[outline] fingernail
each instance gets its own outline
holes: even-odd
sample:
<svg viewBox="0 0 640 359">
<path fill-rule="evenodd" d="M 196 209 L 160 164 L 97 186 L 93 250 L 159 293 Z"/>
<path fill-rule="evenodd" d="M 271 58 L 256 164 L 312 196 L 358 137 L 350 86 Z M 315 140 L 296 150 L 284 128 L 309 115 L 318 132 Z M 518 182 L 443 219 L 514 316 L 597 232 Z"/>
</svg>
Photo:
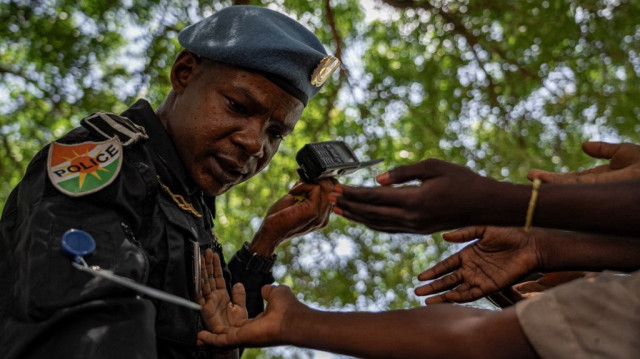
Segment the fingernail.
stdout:
<svg viewBox="0 0 640 359">
<path fill-rule="evenodd" d="M 389 176 L 388 172 L 384 172 L 376 177 L 376 181 L 381 184 L 387 183 Z"/>
<path fill-rule="evenodd" d="M 328 196 L 328 199 L 330 203 L 335 204 L 336 202 L 336 194 L 332 193 L 331 192 Z"/>
<path fill-rule="evenodd" d="M 339 193 L 343 193 L 343 189 L 341 185 L 336 185 L 333 190 L 334 192 Z"/>
<path fill-rule="evenodd" d="M 333 207 L 332 209 L 334 213 L 341 216 L 343 215 L 343 211 L 339 208 L 337 207 Z"/>
</svg>

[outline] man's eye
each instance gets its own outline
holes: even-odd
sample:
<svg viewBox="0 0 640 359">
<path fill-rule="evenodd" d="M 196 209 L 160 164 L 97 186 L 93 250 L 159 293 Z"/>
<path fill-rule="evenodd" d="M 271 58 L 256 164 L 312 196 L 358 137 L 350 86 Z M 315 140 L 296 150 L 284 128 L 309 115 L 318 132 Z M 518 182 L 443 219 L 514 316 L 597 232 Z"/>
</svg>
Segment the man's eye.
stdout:
<svg viewBox="0 0 640 359">
<path fill-rule="evenodd" d="M 284 140 L 285 136 L 285 135 L 277 131 L 272 131 L 271 133 L 271 137 L 277 140 L 281 140 L 280 141 Z"/>
<path fill-rule="evenodd" d="M 230 98 L 227 98 L 227 100 L 228 104 L 232 111 L 243 115 L 247 115 L 248 114 L 248 110 L 245 106 L 238 102 Z"/>
<path fill-rule="evenodd" d="M 272 128 L 269 132 L 269 134 L 272 139 L 281 141 L 285 139 L 286 134 L 282 129 L 278 128 Z"/>
</svg>

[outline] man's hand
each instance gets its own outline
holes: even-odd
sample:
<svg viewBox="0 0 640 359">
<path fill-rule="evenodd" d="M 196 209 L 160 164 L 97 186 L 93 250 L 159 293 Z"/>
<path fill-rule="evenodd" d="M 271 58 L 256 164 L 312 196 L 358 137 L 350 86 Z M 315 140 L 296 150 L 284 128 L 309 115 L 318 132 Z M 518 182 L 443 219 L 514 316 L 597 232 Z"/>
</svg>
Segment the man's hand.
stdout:
<svg viewBox="0 0 640 359">
<path fill-rule="evenodd" d="M 252 250 L 263 256 L 271 256 L 278 245 L 287 239 L 304 234 L 317 229 L 322 228 L 328 224 L 332 206 L 327 196 L 333 189 L 337 182 L 334 178 L 320 179 L 317 184 L 300 183 L 295 186 L 283 197 L 271 206 L 260 228 L 256 234 L 251 244 Z"/>
<path fill-rule="evenodd" d="M 522 228 L 502 227 L 470 227 L 444 234 L 443 238 L 450 242 L 465 242 L 478 238 L 479 240 L 440 262 L 417 277 L 422 281 L 429 280 L 435 281 L 415 289 L 415 293 L 420 296 L 435 294 L 446 291 L 439 295 L 430 297 L 425 300 L 425 304 L 434 304 L 444 302 L 469 302 L 501 290 L 542 265 L 539 247 L 534 236 L 540 230 L 536 229 L 526 233 Z"/>
<path fill-rule="evenodd" d="M 465 167 L 434 159 L 429 159 L 410 165 L 399 167 L 378 176 L 377 181 L 383 186 L 372 188 L 341 186 L 336 186 L 336 192 L 330 195 L 335 204 L 334 212 L 347 218 L 364 224 L 375 230 L 394 233 L 402 232 L 427 234 L 446 229 L 457 228 L 466 224 L 466 220 L 473 214 L 481 211 L 478 207 L 486 202 L 482 194 L 490 192 L 490 187 L 499 182 L 477 174 Z M 404 183 L 419 180 L 421 184 L 392 187 L 392 185 Z"/>
<path fill-rule="evenodd" d="M 224 319 L 219 316 L 210 317 L 208 325 L 210 331 L 201 331 L 198 335 L 198 343 L 226 347 L 240 346 L 245 347 L 263 347 L 277 345 L 285 343 L 286 320 L 294 320 L 294 313 L 299 313 L 310 309 L 296 299 L 289 287 L 267 285 L 262 288 L 262 296 L 267 302 L 266 310 L 255 318 L 240 321 L 230 325 L 225 323 Z"/>
<path fill-rule="evenodd" d="M 556 173 L 535 169 L 530 170 L 527 176 L 530 180 L 538 178 L 543 182 L 550 183 L 566 184 L 577 183 L 598 183 L 619 181 L 640 178 L 640 146 L 635 144 L 629 143 L 614 144 L 603 142 L 585 142 L 582 147 L 584 152 L 592 157 L 602 159 L 610 159 L 610 163 L 582 171 L 565 173 Z"/>
<path fill-rule="evenodd" d="M 246 297 L 244 286 L 240 283 L 236 284 L 232 290 L 233 302 L 230 300 L 218 255 L 213 253 L 211 249 L 207 249 L 201 263 L 201 292 L 196 294 L 196 300 L 202 307 L 201 316 L 209 330 L 215 330 L 215 326 L 233 326 L 238 325 L 247 320 L 248 316 L 246 305 Z"/>
</svg>

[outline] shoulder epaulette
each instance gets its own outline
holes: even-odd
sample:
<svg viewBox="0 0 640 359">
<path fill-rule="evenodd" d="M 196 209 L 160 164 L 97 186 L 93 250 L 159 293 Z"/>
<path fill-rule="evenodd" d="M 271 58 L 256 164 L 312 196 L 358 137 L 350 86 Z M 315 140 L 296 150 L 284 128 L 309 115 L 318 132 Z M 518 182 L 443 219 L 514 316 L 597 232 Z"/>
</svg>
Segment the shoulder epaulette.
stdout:
<svg viewBox="0 0 640 359">
<path fill-rule="evenodd" d="M 98 112 L 81 120 L 81 125 L 86 128 L 91 132 L 106 139 L 107 139 L 117 136 L 124 147 L 127 147 L 137 142 L 142 139 L 148 139 L 145 128 L 134 123 L 130 119 L 111 113 Z"/>
</svg>

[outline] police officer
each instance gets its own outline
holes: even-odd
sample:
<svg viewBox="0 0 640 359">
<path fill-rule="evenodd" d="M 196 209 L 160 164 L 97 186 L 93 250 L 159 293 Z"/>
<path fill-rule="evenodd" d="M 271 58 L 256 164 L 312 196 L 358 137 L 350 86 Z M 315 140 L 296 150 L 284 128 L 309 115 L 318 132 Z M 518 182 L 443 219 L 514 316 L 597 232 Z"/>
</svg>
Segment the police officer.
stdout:
<svg viewBox="0 0 640 359">
<path fill-rule="evenodd" d="M 269 163 L 283 138 L 291 133 L 309 99 L 315 95 L 340 62 L 328 55 L 315 35 L 284 14 L 258 7 L 233 5 L 183 30 L 178 37 L 183 48 L 171 70 L 172 89 L 156 111 L 143 99 L 121 114 L 97 113 L 82 120 L 82 125 L 40 151 L 32 160 L 21 183 L 12 192 L 5 207 L 0 226 L 0 350 L 5 358 L 69 357 L 98 358 L 210 358 L 236 354 L 230 350 L 196 346 L 196 334 L 203 328 L 199 311 L 137 294 L 132 290 L 75 269 L 60 251 L 60 237 L 71 228 L 85 230 L 95 238 L 96 248 L 86 262 L 185 299 L 193 300 L 199 283 L 199 253 L 208 247 L 223 255 L 213 231 L 214 197 L 258 173 Z M 317 185 L 300 184 L 272 206 L 255 238 L 242 246 L 225 267 L 225 282 L 245 285 L 249 312 L 252 317 L 263 311 L 260 287 L 273 281 L 271 272 L 278 243 L 326 224 L 331 206 L 327 199 L 332 183 L 325 181 Z M 305 194 L 306 201 L 296 202 L 293 196 Z"/>
</svg>

